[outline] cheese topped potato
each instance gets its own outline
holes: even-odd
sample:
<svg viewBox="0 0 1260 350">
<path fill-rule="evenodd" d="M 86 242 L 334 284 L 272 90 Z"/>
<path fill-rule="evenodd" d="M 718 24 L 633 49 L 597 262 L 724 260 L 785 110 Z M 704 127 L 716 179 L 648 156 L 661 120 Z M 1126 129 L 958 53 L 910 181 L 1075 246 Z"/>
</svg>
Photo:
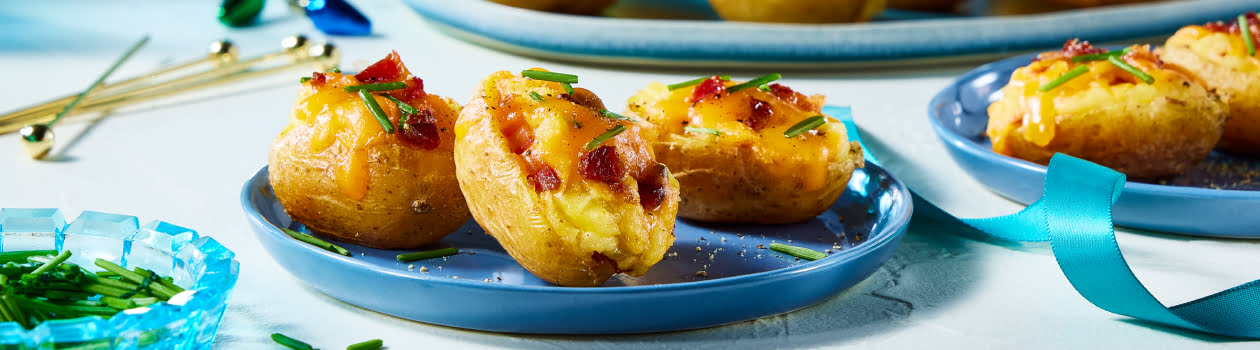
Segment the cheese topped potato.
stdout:
<svg viewBox="0 0 1260 350">
<path fill-rule="evenodd" d="M 1031 63 L 1014 71 L 999 100 L 990 105 L 987 132 L 995 152 L 1045 165 L 1057 151 L 1116 169 L 1134 179 L 1149 180 L 1176 176 L 1206 157 L 1220 138 L 1227 115 L 1226 106 L 1216 94 L 1201 85 L 1181 67 L 1164 63 L 1146 46 L 1137 45 L 1115 52 L 1093 47 L 1087 42 L 1071 40 L 1059 51 L 1042 53 Z"/>
<path fill-rule="evenodd" d="M 421 78 L 412 76 L 394 52 L 358 74 L 316 73 L 304 81 L 290 118 L 290 124 L 276 138 L 269 154 L 269 178 L 276 197 L 291 217 L 319 234 L 375 248 L 410 248 L 432 243 L 466 223 L 471 218 L 456 181 L 453 148 L 455 136 L 453 126 L 461 107 L 453 100 L 424 92 Z M 367 93 L 381 113 L 379 118 L 359 92 L 348 92 L 345 88 L 378 83 L 390 84 L 392 89 Z"/>
<path fill-rule="evenodd" d="M 843 124 L 821 114 L 825 99 L 822 95 L 807 96 L 782 85 L 768 82 L 778 78 L 776 73 L 747 83 L 737 84 L 724 77 L 714 76 L 669 86 L 654 82 L 628 100 L 629 114 L 645 124 L 656 154 L 674 173 L 681 185 L 683 199 L 678 214 L 685 218 L 703 221 L 751 223 L 788 223 L 804 221 L 819 215 L 828 208 L 844 190 L 853 171 L 864 166 L 861 145 L 848 140 Z"/>
<path fill-rule="evenodd" d="M 1243 15 L 1241 19 L 1233 22 L 1216 22 L 1201 26 L 1189 26 L 1181 29 L 1169 39 L 1160 51 L 1160 55 L 1167 63 L 1182 66 L 1193 76 L 1220 95 L 1228 103 L 1230 116 L 1218 147 L 1229 152 L 1250 155 L 1260 155 L 1260 55 L 1255 48 L 1260 44 L 1260 22 L 1254 12 Z M 1243 23 L 1250 38 L 1250 47 L 1243 31 Z"/>
<path fill-rule="evenodd" d="M 571 89 L 562 83 L 541 78 L 576 82 L 576 76 L 531 70 L 522 72 L 539 80 L 502 71 L 485 78 L 462 112 L 456 126 L 455 158 L 459 182 L 475 219 L 516 261 L 539 278 L 563 286 L 597 286 L 618 272 L 639 277 L 662 258 L 674 240 L 673 232 L 679 197 L 678 184 L 668 168 L 657 161 L 649 142 L 640 136 L 640 126 L 606 110 L 601 100 L 585 88 Z"/>
</svg>

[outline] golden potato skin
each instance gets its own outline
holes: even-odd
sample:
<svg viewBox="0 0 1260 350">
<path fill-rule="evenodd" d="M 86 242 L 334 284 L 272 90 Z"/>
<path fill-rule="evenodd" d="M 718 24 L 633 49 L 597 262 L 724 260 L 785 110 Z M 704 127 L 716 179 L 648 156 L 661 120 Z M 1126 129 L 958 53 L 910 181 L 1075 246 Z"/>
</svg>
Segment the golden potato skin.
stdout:
<svg viewBox="0 0 1260 350">
<path fill-rule="evenodd" d="M 1219 139 L 1227 116 L 1225 106 L 1216 95 L 1173 66 L 1160 64 L 1159 60 L 1146 46 L 1133 46 L 1123 60 L 1153 76 L 1154 84 L 1145 84 L 1132 75 L 1105 61 L 1074 63 L 1061 52 L 1046 52 L 1029 65 L 1016 70 L 1002 92 L 1002 98 L 990 105 L 987 133 L 997 153 L 1046 165 L 1057 151 L 1116 169 L 1136 180 L 1151 180 L 1176 176 L 1205 158 Z M 1083 64 L 1089 66 L 1090 71 L 1048 92 L 1039 92 L 1039 87 L 1059 77 L 1065 72 Z"/>
<path fill-rule="evenodd" d="M 1236 30 L 1232 33 L 1228 30 L 1212 30 L 1203 26 L 1188 26 L 1180 30 L 1168 40 L 1160 53 L 1165 62 L 1183 67 L 1190 74 L 1222 96 L 1229 106 L 1229 117 L 1218 148 L 1235 153 L 1255 156 L 1260 154 L 1260 57 L 1247 55 L 1244 39 Z M 1252 32 L 1260 31 L 1260 26 L 1252 25 Z M 1256 40 L 1260 43 L 1260 36 L 1254 36 Z"/>
<path fill-rule="evenodd" d="M 848 140 L 843 124 L 830 119 L 823 125 L 802 135 L 790 139 L 784 136 L 786 129 L 807 118 L 820 114 L 825 98 L 819 95 L 809 97 L 777 84 L 770 85 L 776 93 L 753 88 L 696 99 L 696 90 L 707 83 L 671 90 L 661 83 L 653 83 L 628 100 L 629 115 L 638 117 L 647 126 L 659 159 L 673 170 L 681 186 L 682 194 L 679 215 L 688 219 L 713 222 L 774 224 L 800 222 L 813 218 L 828 209 L 844 190 L 853 171 L 865 165 L 860 144 Z M 752 115 L 756 101 L 760 101 L 770 114 L 757 119 Z M 719 134 L 701 132 L 694 128 L 711 129 Z M 723 82 L 723 86 L 732 86 L 735 82 Z"/>
<path fill-rule="evenodd" d="M 353 76 L 327 72 L 322 79 L 304 83 L 293 111 L 290 125 L 276 138 L 269 156 L 269 179 L 275 195 L 291 217 L 321 235 L 374 248 L 413 248 L 434 242 L 463 225 L 471 218 L 456 179 L 453 156 L 453 125 L 461 107 L 452 100 L 429 94 L 405 102 L 417 108 L 431 110 L 440 131 L 441 143 L 433 150 L 416 149 L 400 140 L 402 130 L 388 135 L 356 94 L 343 92 L 342 87 L 362 83 Z M 390 100 L 377 96 L 377 101 L 396 126 L 402 112 Z"/>
<path fill-rule="evenodd" d="M 710 5 L 723 19 L 734 21 L 765 22 L 794 23 L 828 23 L 863 22 L 882 11 L 885 5 L 885 0 L 709 0 Z"/>
<path fill-rule="evenodd" d="M 648 143 L 640 137 L 638 125 L 603 117 L 603 103 L 589 91 L 579 88 L 569 97 L 559 83 L 524 78 L 505 71 L 487 77 L 463 110 L 456 126 L 455 157 L 458 179 L 474 218 L 526 269 L 543 280 L 563 286 L 597 286 L 619 272 L 639 277 L 662 258 L 674 241 L 673 232 L 679 197 L 678 182 L 655 158 Z M 611 184 L 588 178 L 584 159 L 604 147 L 614 148 L 624 174 Z M 586 144 L 617 124 L 627 129 L 592 150 L 585 149 Z M 640 203 L 651 196 L 640 193 L 655 187 L 659 205 L 651 206 Z M 554 183 L 540 180 L 547 171 L 554 175 Z M 528 92 L 536 92 L 543 101 L 534 100 Z M 655 180 L 659 186 L 652 187 L 643 180 Z"/>
<path fill-rule="evenodd" d="M 510 6 L 541 11 L 563 13 L 586 15 L 598 15 L 605 9 L 616 3 L 616 0 L 492 0 L 490 1 Z"/>
</svg>

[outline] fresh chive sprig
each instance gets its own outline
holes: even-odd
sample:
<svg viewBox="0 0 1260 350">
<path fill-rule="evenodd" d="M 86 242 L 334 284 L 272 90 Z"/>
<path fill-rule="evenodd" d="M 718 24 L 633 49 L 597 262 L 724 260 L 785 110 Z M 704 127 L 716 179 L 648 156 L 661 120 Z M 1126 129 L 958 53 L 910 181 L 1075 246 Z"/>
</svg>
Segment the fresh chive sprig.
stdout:
<svg viewBox="0 0 1260 350">
<path fill-rule="evenodd" d="M 544 98 L 536 92 L 530 90 L 529 94 L 532 99 L 538 102 L 540 102 L 544 101 Z"/>
<path fill-rule="evenodd" d="M 1062 75 L 1047 83 L 1042 85 L 1037 89 L 1041 92 L 1048 92 L 1067 82 L 1088 72 L 1089 72 L 1089 66 L 1085 65 L 1081 65 L 1066 72 Z"/>
<path fill-rule="evenodd" d="M 574 89 L 570 83 L 563 83 L 561 84 L 565 90 L 567 94 L 571 96 L 575 94 L 575 90 Z"/>
<path fill-rule="evenodd" d="M 396 259 L 401 262 L 409 262 L 448 256 L 458 254 L 459 250 L 455 247 L 448 247 L 444 248 L 410 253 L 400 254 L 396 256 Z"/>
<path fill-rule="evenodd" d="M 752 88 L 778 80 L 782 77 L 779 73 L 774 73 L 770 74 L 767 74 L 749 81 L 735 85 L 726 88 L 727 93 L 733 93 L 748 88 Z"/>
<path fill-rule="evenodd" d="M 1119 51 L 1111 51 L 1102 53 L 1082 55 L 1072 57 L 1071 61 L 1075 63 L 1093 61 L 1106 60 L 1110 57 L 1117 56 L 1115 57 L 1122 56 L 1126 54 L 1130 51 L 1129 47 Z"/>
<path fill-rule="evenodd" d="M 821 115 L 815 115 L 799 122 L 790 127 L 784 132 L 784 136 L 788 138 L 793 138 L 825 124 L 825 117 Z"/>
<path fill-rule="evenodd" d="M 618 135 L 626 130 L 625 126 L 618 124 L 591 140 L 585 147 L 586 150 L 592 150 L 594 149 L 604 142 Z"/>
<path fill-rule="evenodd" d="M 602 110 L 601 113 L 604 116 L 611 119 L 625 120 L 630 121 L 635 121 L 633 118 L 610 111 L 606 110 Z"/>
<path fill-rule="evenodd" d="M 305 76 L 300 78 L 300 83 L 305 83 L 309 82 L 312 78 L 308 76 Z"/>
<path fill-rule="evenodd" d="M 684 132 L 701 133 L 705 133 L 715 135 L 720 135 L 722 131 L 716 130 L 718 129 L 699 127 L 688 126 L 684 128 Z"/>
<path fill-rule="evenodd" d="M 668 90 L 674 90 L 699 84 L 706 80 L 711 78 L 712 76 L 707 77 L 703 77 L 690 80 L 674 84 L 669 85 L 667 86 Z M 725 81 L 729 81 L 732 77 L 729 75 L 720 75 L 718 79 Z"/>
<path fill-rule="evenodd" d="M 373 350 L 380 349 L 383 345 L 383 341 L 380 339 L 374 339 L 366 341 L 350 345 L 345 349 L 349 350 Z"/>
<path fill-rule="evenodd" d="M 345 256 L 351 256 L 348 250 L 336 245 L 313 236 L 285 228 L 281 230 L 291 237 L 320 248 Z"/>
<path fill-rule="evenodd" d="M 420 111 L 418 109 L 406 103 L 391 95 L 385 95 L 385 97 L 395 103 L 398 107 L 403 113 L 409 115 L 416 114 Z"/>
<path fill-rule="evenodd" d="M 771 243 L 770 248 L 771 250 L 791 255 L 795 257 L 812 261 L 824 258 L 828 255 L 811 249 L 778 243 Z"/>
<path fill-rule="evenodd" d="M 279 333 L 274 333 L 270 336 L 275 342 L 291 349 L 298 350 L 314 350 L 310 344 L 304 342 Z"/>
<path fill-rule="evenodd" d="M 359 90 L 358 94 L 365 105 L 366 105 L 370 112 L 384 129 L 386 133 L 392 133 L 396 130 L 394 126 L 379 104 L 368 90 Z"/>
<path fill-rule="evenodd" d="M 1256 43 L 1252 42 L 1254 41 L 1250 32 L 1250 26 L 1247 20 L 1245 15 L 1239 15 L 1237 19 L 1240 27 L 1240 32 L 1244 40 L 1245 44 L 1247 48 L 1247 52 L 1248 56 L 1255 56 L 1256 52 Z"/>
<path fill-rule="evenodd" d="M 1151 84 L 1154 82 L 1154 78 L 1148 74 L 1122 60 L 1119 57 L 1113 56 L 1108 58 L 1108 61 L 1114 65 L 1130 73 L 1147 84 Z"/>
<path fill-rule="evenodd" d="M 406 83 L 402 82 L 391 82 L 387 83 L 381 83 L 365 84 L 345 86 L 343 91 L 352 93 L 362 91 L 384 91 L 397 90 L 406 88 Z"/>
<path fill-rule="evenodd" d="M 524 77 L 539 80 L 551 81 L 556 82 L 570 84 L 579 83 L 577 75 L 563 73 L 532 70 L 523 70 L 520 74 Z"/>
</svg>

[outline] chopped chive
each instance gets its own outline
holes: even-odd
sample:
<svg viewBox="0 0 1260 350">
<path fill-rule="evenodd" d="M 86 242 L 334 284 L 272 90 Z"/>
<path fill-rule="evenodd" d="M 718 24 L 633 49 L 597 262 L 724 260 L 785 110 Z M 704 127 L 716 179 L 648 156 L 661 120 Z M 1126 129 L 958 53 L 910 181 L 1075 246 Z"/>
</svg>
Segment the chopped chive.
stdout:
<svg viewBox="0 0 1260 350">
<path fill-rule="evenodd" d="M 29 329 L 33 327 L 24 311 L 16 304 L 16 297 L 8 295 L 0 296 L 0 303 L 12 313 L 13 313 L 18 323 L 25 328 Z"/>
<path fill-rule="evenodd" d="M 274 333 L 270 336 L 275 342 L 292 349 L 299 350 L 313 350 L 312 346 L 306 343 L 279 333 Z"/>
<path fill-rule="evenodd" d="M 696 127 L 688 126 L 684 128 L 684 132 L 705 133 L 715 135 L 719 135 L 722 133 L 716 129 L 710 128 Z"/>
<path fill-rule="evenodd" d="M 578 83 L 578 76 L 570 74 L 532 70 L 524 70 L 521 72 L 521 76 L 533 79 L 540 80 L 550 81 L 569 84 Z"/>
<path fill-rule="evenodd" d="M 561 83 L 564 88 L 567 94 L 571 96 L 574 95 L 575 91 L 570 83 Z"/>
<path fill-rule="evenodd" d="M 345 256 L 351 256 L 348 250 L 331 243 L 310 235 L 298 232 L 285 228 L 281 230 L 291 237 L 320 248 Z"/>
<path fill-rule="evenodd" d="M 1101 53 L 1075 56 L 1071 59 L 1072 62 L 1077 63 L 1091 61 L 1107 60 L 1109 57 L 1116 56 L 1122 56 L 1130 51 L 1128 47 L 1120 51 L 1113 51 Z"/>
<path fill-rule="evenodd" d="M 419 110 L 412 106 L 402 101 L 391 95 L 385 95 L 385 97 L 395 103 L 402 112 L 409 115 L 414 114 L 418 114 Z"/>
<path fill-rule="evenodd" d="M 1154 82 L 1154 78 L 1148 74 L 1122 60 L 1119 57 L 1113 56 L 1108 58 L 1109 62 L 1126 71 L 1138 78 L 1147 84 L 1150 84 Z"/>
<path fill-rule="evenodd" d="M 791 255 L 800 258 L 812 261 L 824 258 L 828 255 L 811 249 L 777 243 L 771 243 L 770 249 L 779 252 Z"/>
<path fill-rule="evenodd" d="M 712 78 L 712 76 L 708 76 L 694 79 L 679 83 L 673 84 L 667 86 L 668 90 L 674 90 L 699 84 L 708 79 Z M 721 75 L 717 77 L 721 80 L 728 81 L 731 79 L 730 75 Z"/>
<path fill-rule="evenodd" d="M 383 91 L 396 90 L 406 88 L 406 83 L 402 82 L 392 82 L 388 83 L 384 83 L 364 84 L 347 86 L 343 88 L 345 92 L 349 92 L 351 93 L 361 91 Z"/>
<path fill-rule="evenodd" d="M 359 90 L 358 93 L 361 99 L 378 122 L 384 129 L 386 133 L 393 133 L 396 129 L 373 96 L 366 90 Z"/>
<path fill-rule="evenodd" d="M 635 120 L 629 117 L 610 111 L 606 110 L 601 110 L 601 114 L 608 118 L 613 119 L 625 120 L 630 121 L 635 121 Z"/>
<path fill-rule="evenodd" d="M 306 83 L 312 79 L 311 77 L 301 77 L 300 79 L 300 83 Z"/>
<path fill-rule="evenodd" d="M 532 91 L 529 92 L 530 97 L 536 101 L 540 102 L 544 101 L 543 97 L 537 93 Z"/>
<path fill-rule="evenodd" d="M 42 265 L 30 273 L 32 275 L 39 275 L 45 272 L 47 272 L 66 260 L 71 256 L 71 252 L 68 250 L 66 250 L 61 252 L 58 256 L 49 262 Z"/>
<path fill-rule="evenodd" d="M 104 296 L 99 300 L 107 306 L 116 309 L 121 310 L 125 310 L 134 308 L 138 306 L 132 299 L 126 299 Z"/>
<path fill-rule="evenodd" d="M 341 70 L 338 68 L 333 68 L 328 71 L 330 73 L 341 73 Z"/>
<path fill-rule="evenodd" d="M 1250 32 L 1250 25 L 1246 19 L 1245 15 L 1238 15 L 1238 22 L 1240 29 L 1241 35 L 1243 36 L 1247 49 L 1248 56 L 1255 56 L 1256 52 L 1256 48 L 1252 36 Z"/>
<path fill-rule="evenodd" d="M 6 252 L 0 253 L 0 264 L 11 262 L 23 262 L 27 261 L 27 258 L 34 256 L 53 256 L 59 253 L 55 250 L 34 250 L 32 251 L 22 251 Z"/>
<path fill-rule="evenodd" d="M 448 247 L 439 249 L 417 252 L 396 255 L 396 260 L 403 262 L 408 262 L 454 255 L 458 253 L 458 249 L 455 247 Z"/>
<path fill-rule="evenodd" d="M 816 115 L 805 119 L 788 128 L 784 133 L 785 137 L 789 138 L 793 138 L 825 124 L 825 117 L 821 115 Z"/>
<path fill-rule="evenodd" d="M 746 82 L 731 86 L 726 88 L 727 93 L 733 93 L 745 89 L 755 87 L 775 81 L 781 78 L 781 75 L 777 73 L 771 73 Z"/>
<path fill-rule="evenodd" d="M 345 349 L 349 350 L 375 350 L 381 348 L 383 345 L 383 341 L 380 339 L 374 339 L 350 345 Z"/>
<path fill-rule="evenodd" d="M 151 284 L 152 277 L 146 277 L 121 267 L 111 262 L 99 258 L 95 260 L 94 264 L 107 270 L 117 273 L 124 278 L 130 281 L 138 284 L 137 289 L 127 292 L 133 295 L 147 284 L 147 289 L 152 291 L 155 295 L 167 300 L 176 294 L 174 291 L 160 284 Z M 94 282 L 101 283 L 105 280 L 101 279 Z M 123 295 L 130 297 L 126 292 Z M 144 282 L 147 280 L 151 282 Z"/>
<path fill-rule="evenodd" d="M 162 277 L 158 276 L 160 277 L 155 277 L 154 283 L 159 283 L 166 287 L 170 289 L 176 294 L 185 291 L 185 289 L 174 284 L 172 277 Z M 150 276 L 156 276 L 152 271 L 143 269 L 137 267 L 132 270 L 135 272 L 146 278 L 150 278 Z"/>
<path fill-rule="evenodd" d="M 1039 92 L 1048 92 L 1067 82 L 1088 72 L 1090 68 L 1086 65 L 1081 65 L 1067 72 L 1053 80 L 1039 87 Z"/>
<path fill-rule="evenodd" d="M 612 138 L 621 133 L 626 129 L 624 125 L 619 124 L 609 129 L 600 135 L 591 140 L 585 147 L 586 150 L 592 150 L 604 142 Z"/>
<path fill-rule="evenodd" d="M 759 86 L 758 85 L 758 89 L 765 92 L 770 92 L 772 91 L 768 85 L 769 84 L 763 84 Z"/>
</svg>

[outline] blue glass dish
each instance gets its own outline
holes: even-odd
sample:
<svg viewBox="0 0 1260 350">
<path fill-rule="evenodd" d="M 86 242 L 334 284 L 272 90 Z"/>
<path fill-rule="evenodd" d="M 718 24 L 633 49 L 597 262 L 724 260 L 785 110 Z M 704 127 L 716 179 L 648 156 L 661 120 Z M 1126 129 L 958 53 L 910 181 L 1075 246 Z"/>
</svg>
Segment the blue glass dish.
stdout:
<svg viewBox="0 0 1260 350">
<path fill-rule="evenodd" d="M 287 237 L 279 228 L 306 231 L 300 223 L 293 222 L 271 192 L 266 166 L 245 183 L 240 200 L 260 242 L 279 264 L 302 281 L 328 295 L 351 304 L 416 321 L 478 330 L 518 333 L 575 334 L 637 333 L 682 330 L 720 325 L 784 313 L 815 304 L 846 289 L 869 276 L 891 256 L 905 232 L 912 210 L 910 193 L 904 185 L 878 166 L 868 163 L 866 168 L 855 172 L 844 193 L 827 212 L 808 222 L 790 225 L 716 225 L 679 220 L 675 229 L 676 241 L 663 259 L 643 277 L 617 276 L 598 288 L 575 288 L 554 286 L 528 273 L 473 221 L 441 240 L 436 246 L 458 246 L 460 255 L 403 264 L 394 258 L 403 251 L 374 249 L 346 243 L 336 243 L 352 252 L 352 257 L 338 255 Z M 830 256 L 812 262 L 764 249 L 773 241 L 829 252 Z"/>
<path fill-rule="evenodd" d="M 1158 184 L 1134 182 L 1127 183 L 1121 196 L 1113 208 L 1113 215 L 1116 225 L 1193 235 L 1239 238 L 1260 238 L 1260 215 L 1255 215 L 1254 210 L 1260 207 L 1260 182 L 1251 180 L 1260 169 L 1260 159 L 1233 156 L 1214 151 L 1208 158 L 1181 176 Z M 964 75 L 934 97 L 928 108 L 930 123 L 956 162 L 976 180 L 998 194 L 1026 204 L 1041 198 L 1046 166 L 994 153 L 985 132 L 988 121 L 987 107 L 1001 96 L 1001 88 L 1007 84 L 1014 70 L 1029 63 L 1035 55 L 1024 55 L 984 65 Z"/>
<path fill-rule="evenodd" d="M 99 270 L 92 262 L 98 258 L 118 262 L 125 267 L 142 267 L 173 278 L 176 285 L 187 287 L 187 291 L 176 295 L 168 301 L 125 311 L 107 318 L 93 316 L 74 319 L 45 321 L 29 331 L 15 322 L 0 322 L 0 349 L 209 349 L 224 313 L 227 300 L 237 280 L 239 265 L 232 252 L 210 237 L 201 237 L 193 230 L 156 220 L 141 226 L 137 217 L 89 211 L 82 212 L 73 222 L 67 223 L 60 209 L 28 209 L 0 208 L 0 251 L 11 251 L 45 249 L 68 250 L 73 253 L 69 261 L 90 270 Z"/>
</svg>

